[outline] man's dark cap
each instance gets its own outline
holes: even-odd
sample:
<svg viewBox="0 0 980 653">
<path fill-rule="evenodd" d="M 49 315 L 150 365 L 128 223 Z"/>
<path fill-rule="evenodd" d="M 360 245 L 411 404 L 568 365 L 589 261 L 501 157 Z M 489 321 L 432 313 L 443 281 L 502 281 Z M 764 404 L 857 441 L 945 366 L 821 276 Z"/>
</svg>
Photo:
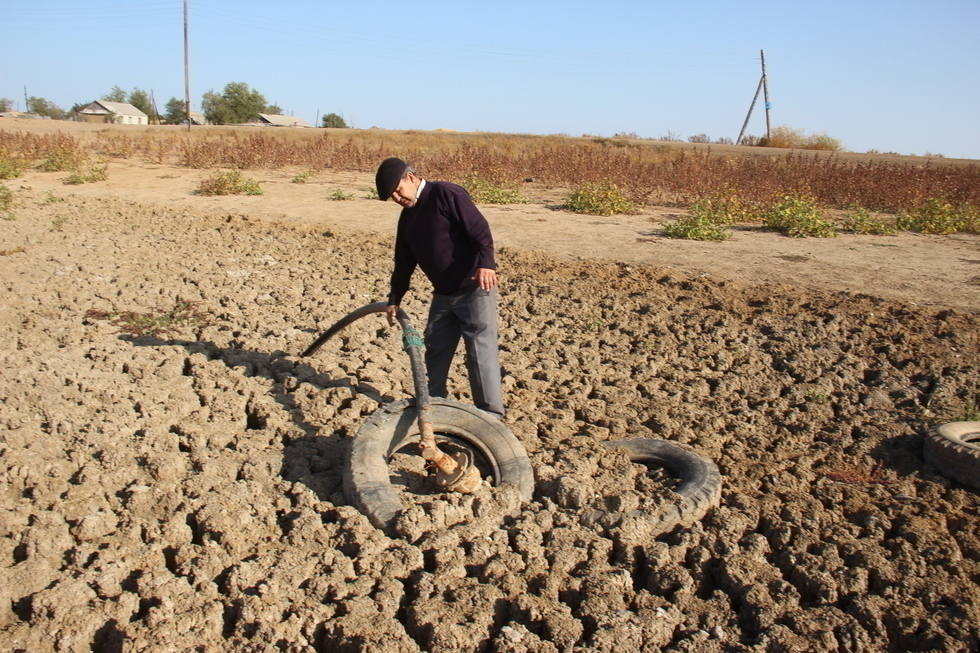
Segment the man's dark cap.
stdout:
<svg viewBox="0 0 980 653">
<path fill-rule="evenodd" d="M 378 198 L 383 201 L 388 200 L 399 184 L 408 166 L 406 162 L 396 157 L 391 157 L 384 160 L 379 167 L 376 176 L 376 183 Z"/>
</svg>

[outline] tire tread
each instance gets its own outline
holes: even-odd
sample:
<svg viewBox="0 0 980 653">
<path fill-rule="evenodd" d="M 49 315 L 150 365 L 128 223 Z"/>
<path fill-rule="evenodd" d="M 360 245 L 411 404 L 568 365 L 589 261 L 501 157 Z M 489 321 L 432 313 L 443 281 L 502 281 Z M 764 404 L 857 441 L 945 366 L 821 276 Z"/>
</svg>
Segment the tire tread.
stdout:
<svg viewBox="0 0 980 653">
<path fill-rule="evenodd" d="M 686 527 L 692 525 L 704 517 L 710 509 L 718 505 L 721 497 L 721 476 L 716 464 L 710 459 L 699 455 L 672 441 L 647 438 L 636 438 L 603 443 L 606 447 L 627 449 L 633 462 L 655 462 L 665 466 L 681 478 L 681 483 L 674 492 L 678 497 L 677 501 L 665 504 L 659 509 L 652 512 L 644 511 L 632 511 L 628 516 L 642 519 L 650 530 L 650 536 L 656 536 L 668 532 L 677 527 Z"/>
</svg>

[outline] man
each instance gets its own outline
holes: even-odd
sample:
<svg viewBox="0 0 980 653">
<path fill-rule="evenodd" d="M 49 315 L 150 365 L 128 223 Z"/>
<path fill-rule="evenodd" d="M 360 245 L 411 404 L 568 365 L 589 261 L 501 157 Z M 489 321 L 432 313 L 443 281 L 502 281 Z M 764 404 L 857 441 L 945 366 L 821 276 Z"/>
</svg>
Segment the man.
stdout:
<svg viewBox="0 0 980 653">
<path fill-rule="evenodd" d="M 389 324 L 394 325 L 397 311 L 416 267 L 420 267 L 433 285 L 433 294 L 425 334 L 425 354 L 430 396 L 446 398 L 448 374 L 460 337 L 464 340 L 468 373 L 474 405 L 501 418 L 504 414 L 497 341 L 496 296 L 497 277 L 493 241 L 489 224 L 462 187 L 450 183 L 425 181 L 403 160 L 393 157 L 382 162 L 376 174 L 376 182 L 379 199 L 385 201 L 390 198 L 403 207 L 398 223 L 387 313 Z"/>
</svg>

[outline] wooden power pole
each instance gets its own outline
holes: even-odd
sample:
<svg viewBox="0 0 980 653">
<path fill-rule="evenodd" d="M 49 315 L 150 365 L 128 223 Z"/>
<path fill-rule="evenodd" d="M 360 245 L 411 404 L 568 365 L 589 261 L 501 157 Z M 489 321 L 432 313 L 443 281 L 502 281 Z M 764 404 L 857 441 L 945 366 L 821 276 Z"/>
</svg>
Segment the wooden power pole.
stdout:
<svg viewBox="0 0 980 653">
<path fill-rule="evenodd" d="M 761 64 L 762 74 L 754 96 L 749 108 L 747 115 L 735 143 L 736 145 L 740 144 L 749 121 L 761 90 L 764 95 L 766 118 L 766 134 L 767 142 L 770 138 L 770 106 L 765 63 L 764 50 L 760 50 Z"/>
<path fill-rule="evenodd" d="M 760 50 L 761 68 L 762 72 L 761 81 L 763 87 L 766 115 L 766 123 L 767 131 L 766 133 L 767 141 L 769 141 L 771 136 L 770 129 L 770 110 L 771 106 L 769 98 L 766 70 L 764 50 Z"/>
<path fill-rule="evenodd" d="M 190 114 L 191 112 L 189 76 L 188 14 L 188 0 L 183 0 L 184 38 L 184 67 L 185 89 L 185 111 L 188 129 L 190 131 L 192 122 Z"/>
</svg>

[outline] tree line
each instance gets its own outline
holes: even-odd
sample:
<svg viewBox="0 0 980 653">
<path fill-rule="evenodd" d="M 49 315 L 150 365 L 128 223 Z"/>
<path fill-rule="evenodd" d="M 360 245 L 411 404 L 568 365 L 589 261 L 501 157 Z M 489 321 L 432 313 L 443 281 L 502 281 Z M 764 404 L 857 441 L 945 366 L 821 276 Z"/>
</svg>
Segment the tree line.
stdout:
<svg viewBox="0 0 980 653">
<path fill-rule="evenodd" d="M 220 93 L 210 90 L 203 94 L 201 107 L 206 121 L 211 124 L 240 124 L 257 120 L 260 113 L 280 115 L 283 111 L 278 105 L 268 103 L 264 95 L 244 82 L 229 82 Z M 117 84 L 99 100 L 130 104 L 147 115 L 151 123 L 176 124 L 185 124 L 188 119 L 185 100 L 172 97 L 164 104 L 164 113 L 158 113 L 149 93 L 136 87 L 128 93 Z M 80 111 L 91 103 L 76 103 L 67 111 L 44 98 L 31 96 L 27 98 L 27 111 L 58 120 L 74 119 Z M 349 127 L 343 117 L 335 113 L 329 113 L 322 118 L 321 126 L 331 128 L 344 128 Z M 7 98 L 0 98 L 0 112 L 13 111 L 15 102 Z"/>
</svg>

